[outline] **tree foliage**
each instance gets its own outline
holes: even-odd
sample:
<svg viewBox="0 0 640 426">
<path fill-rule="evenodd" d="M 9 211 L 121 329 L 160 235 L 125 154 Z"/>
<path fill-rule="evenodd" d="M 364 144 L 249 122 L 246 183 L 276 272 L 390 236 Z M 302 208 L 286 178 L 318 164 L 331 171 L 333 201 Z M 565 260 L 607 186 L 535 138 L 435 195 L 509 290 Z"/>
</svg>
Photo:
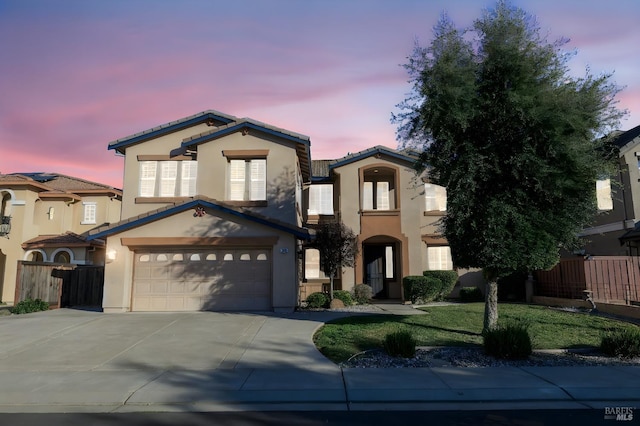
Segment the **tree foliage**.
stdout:
<svg viewBox="0 0 640 426">
<path fill-rule="evenodd" d="M 355 262 L 358 251 L 357 238 L 353 231 L 340 221 L 323 222 L 315 227 L 316 231 L 315 239 L 313 243 L 313 247 L 317 248 L 320 254 L 320 262 L 324 273 L 330 277 L 331 284 L 330 285 L 331 297 L 333 300 L 333 282 L 342 267 L 351 267 L 355 266 Z"/>
<path fill-rule="evenodd" d="M 414 89 L 400 106 L 402 112 L 392 118 L 398 125 L 398 139 L 404 144 L 421 150 L 421 166 L 427 169 L 429 181 L 447 188 L 447 211 L 442 227 L 458 267 L 482 267 L 489 283 L 495 287 L 497 278 L 519 271 L 549 269 L 558 262 L 560 246 L 568 247 L 575 242 L 579 231 L 592 220 L 596 210 L 595 180 L 608 172 L 606 139 L 598 136 L 606 134 L 617 125 L 623 113 L 616 108 L 615 96 L 619 89 L 610 82 L 611 75 L 592 76 L 587 69 L 583 78 L 574 78 L 569 73 L 568 62 L 572 55 L 561 50 L 567 39 L 547 43 L 533 17 L 504 1 L 498 1 L 494 9 L 487 10 L 468 30 L 458 30 L 447 16 L 443 15 L 434 28 L 434 39 L 427 48 L 416 44 L 406 66 Z M 485 327 L 496 325 L 497 309 L 494 316 Z"/>
</svg>

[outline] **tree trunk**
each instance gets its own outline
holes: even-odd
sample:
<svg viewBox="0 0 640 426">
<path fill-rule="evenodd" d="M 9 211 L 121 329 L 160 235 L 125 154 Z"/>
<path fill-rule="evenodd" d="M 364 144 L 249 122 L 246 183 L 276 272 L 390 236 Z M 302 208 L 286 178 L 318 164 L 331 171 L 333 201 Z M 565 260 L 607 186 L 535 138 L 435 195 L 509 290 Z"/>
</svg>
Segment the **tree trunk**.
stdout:
<svg viewBox="0 0 640 426">
<path fill-rule="evenodd" d="M 484 318 L 483 333 L 497 327 L 498 315 L 498 295 L 497 288 L 498 290 L 497 277 L 493 276 L 487 276 L 486 279 L 487 279 L 485 293 L 485 303 Z"/>
<path fill-rule="evenodd" d="M 334 282 L 334 278 L 332 274 L 330 277 L 330 287 L 329 291 L 330 299 L 333 300 Z"/>
</svg>

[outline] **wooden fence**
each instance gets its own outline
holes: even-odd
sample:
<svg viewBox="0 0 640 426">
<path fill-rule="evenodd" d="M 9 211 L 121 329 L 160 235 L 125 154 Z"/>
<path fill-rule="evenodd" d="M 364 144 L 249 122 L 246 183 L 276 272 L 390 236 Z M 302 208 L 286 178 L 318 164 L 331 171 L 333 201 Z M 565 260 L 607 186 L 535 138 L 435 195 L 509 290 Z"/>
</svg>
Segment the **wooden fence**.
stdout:
<svg viewBox="0 0 640 426">
<path fill-rule="evenodd" d="M 15 299 L 15 303 L 28 299 L 42 299 L 54 307 L 85 306 L 98 307 L 102 305 L 102 298 L 104 282 L 104 266 L 85 266 L 70 264 L 18 261 Z"/>
<path fill-rule="evenodd" d="M 635 256 L 596 256 L 584 258 L 580 257 L 564 259 L 550 271 L 536 271 L 536 295 L 572 299 L 582 299 L 584 290 L 591 291 L 593 300 L 608 303 L 634 304 L 640 302 L 640 258 Z"/>
</svg>

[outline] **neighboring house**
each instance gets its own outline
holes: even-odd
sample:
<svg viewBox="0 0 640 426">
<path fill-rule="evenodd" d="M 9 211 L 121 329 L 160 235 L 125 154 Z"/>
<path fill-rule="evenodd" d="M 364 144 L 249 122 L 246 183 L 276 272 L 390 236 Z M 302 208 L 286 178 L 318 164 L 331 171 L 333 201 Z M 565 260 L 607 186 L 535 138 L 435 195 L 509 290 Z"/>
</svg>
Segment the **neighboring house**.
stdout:
<svg viewBox="0 0 640 426">
<path fill-rule="evenodd" d="M 13 302 L 15 293 L 17 261 L 32 261 L 86 265 L 99 265 L 104 263 L 104 240 L 87 240 L 87 232 L 102 224 L 119 221 L 120 215 L 122 191 L 109 186 L 55 173 L 16 173 L 7 175 L 0 174 L 0 295 L 3 302 Z"/>
<path fill-rule="evenodd" d="M 577 254 L 586 255 L 611 256 L 626 255 L 639 255 L 640 230 L 634 230 L 634 226 L 640 222 L 640 125 L 630 130 L 618 134 L 613 141 L 619 151 L 618 160 L 618 175 L 597 181 L 596 186 L 597 203 L 599 211 L 592 226 L 584 230 L 580 235 L 584 241 L 584 248 Z"/>
<path fill-rule="evenodd" d="M 345 268 L 337 286 L 348 291 L 357 283 L 369 283 L 381 297 L 402 299 L 401 280 L 403 276 L 422 273 L 425 269 L 452 269 L 451 256 L 445 240 L 437 234 L 437 223 L 446 209 L 446 191 L 419 179 L 411 167 L 417 158 L 409 154 L 380 146 L 336 160 L 311 162 L 309 137 L 247 118 L 240 118 L 209 110 L 111 142 L 108 147 L 125 157 L 122 221 L 91 231 L 89 241 L 106 239 L 107 258 L 103 305 L 104 311 L 264 310 L 291 311 L 312 289 L 320 289 L 327 280 L 320 269 L 317 251 L 307 247 L 313 233 L 310 227 L 322 220 L 340 219 L 358 235 L 360 254 L 355 268 Z"/>
</svg>

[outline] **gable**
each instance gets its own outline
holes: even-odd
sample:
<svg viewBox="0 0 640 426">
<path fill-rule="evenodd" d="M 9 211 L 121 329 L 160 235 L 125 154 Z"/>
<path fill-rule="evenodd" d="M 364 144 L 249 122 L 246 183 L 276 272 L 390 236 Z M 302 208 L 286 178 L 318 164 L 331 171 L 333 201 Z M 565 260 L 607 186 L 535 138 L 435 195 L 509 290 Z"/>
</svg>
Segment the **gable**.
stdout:
<svg viewBox="0 0 640 426">
<path fill-rule="evenodd" d="M 187 232 L 186 236 L 200 233 L 204 236 L 211 230 L 206 227 L 221 220 L 220 227 L 227 227 L 228 232 L 232 230 L 230 224 L 237 221 L 261 225 L 268 228 L 290 234 L 299 239 L 306 240 L 311 238 L 310 230 L 269 218 L 246 210 L 238 209 L 221 202 L 203 197 L 198 197 L 187 201 L 169 206 L 90 231 L 88 240 L 100 239 L 134 229 L 149 226 L 159 221 L 163 221 L 157 230 L 162 233 L 180 232 Z M 206 217 L 205 221 L 200 221 L 201 229 L 193 227 L 199 224 L 184 226 L 185 221 L 201 219 Z"/>
<path fill-rule="evenodd" d="M 207 110 L 194 115 L 160 125 L 126 137 L 118 139 L 109 143 L 108 149 L 114 149 L 123 155 L 128 147 L 186 129 L 197 125 L 204 124 L 211 127 L 216 126 L 223 126 L 229 123 L 237 121 L 237 117 L 219 112 L 214 110 Z"/>
</svg>

